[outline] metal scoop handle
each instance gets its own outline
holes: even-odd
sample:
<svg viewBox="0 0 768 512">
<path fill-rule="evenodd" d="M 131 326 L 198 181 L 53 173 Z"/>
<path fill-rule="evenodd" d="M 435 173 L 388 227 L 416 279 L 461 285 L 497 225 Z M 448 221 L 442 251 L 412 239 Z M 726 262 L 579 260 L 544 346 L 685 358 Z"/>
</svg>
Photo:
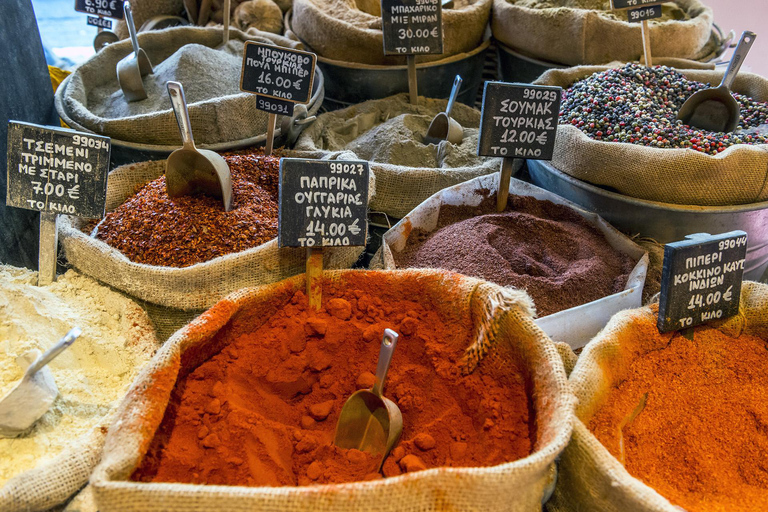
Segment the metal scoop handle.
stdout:
<svg viewBox="0 0 768 512">
<path fill-rule="evenodd" d="M 127 0 L 124 4 L 124 11 L 126 24 L 129 31 L 130 38 L 132 43 L 134 53 L 138 56 L 140 48 L 138 43 L 137 34 L 132 14 L 132 10 L 129 2 Z"/>
<path fill-rule="evenodd" d="M 740 40 L 735 50 L 725 74 L 720 85 L 720 88 L 724 86 L 730 90 L 733 82 L 737 75 L 756 37 L 755 32 L 744 31 L 741 36 Z"/>
<path fill-rule="evenodd" d="M 36 373 L 53 360 L 72 344 L 82 333 L 81 329 L 77 327 L 74 327 L 62 338 L 55 344 L 33 362 L 27 369 L 24 377 L 25 379 L 30 378 Z"/>
<path fill-rule="evenodd" d="M 224 0 L 224 7 L 223 5 L 224 10 L 223 25 L 224 25 L 223 32 L 223 45 L 227 44 L 229 40 L 230 20 L 230 0 Z"/>
<path fill-rule="evenodd" d="M 379 397 L 382 397 L 384 385 L 393 354 L 399 337 L 397 333 L 390 329 L 385 329 L 379 355 L 377 368 L 375 376 L 375 381 L 372 392 Z"/>
<path fill-rule="evenodd" d="M 188 148 L 195 149 L 194 141 L 191 126 L 188 109 L 182 84 L 174 81 L 167 81 L 167 88 L 171 101 L 172 105 L 181 134 L 183 146 Z"/>
<path fill-rule="evenodd" d="M 458 95 L 461 85 L 463 81 L 460 75 L 456 75 L 452 88 L 447 106 L 445 111 L 446 115 L 450 117 L 451 112 Z"/>
</svg>

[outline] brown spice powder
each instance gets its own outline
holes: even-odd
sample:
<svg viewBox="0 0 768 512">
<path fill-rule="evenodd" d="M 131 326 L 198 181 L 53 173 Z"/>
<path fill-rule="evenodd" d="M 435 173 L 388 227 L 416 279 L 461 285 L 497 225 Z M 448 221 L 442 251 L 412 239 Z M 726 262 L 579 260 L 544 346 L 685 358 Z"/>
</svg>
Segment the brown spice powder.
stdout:
<svg viewBox="0 0 768 512">
<path fill-rule="evenodd" d="M 233 191 L 233 209 L 225 213 L 221 200 L 201 194 L 172 199 L 167 195 L 164 176 L 147 183 L 115 210 L 107 214 L 98 229 L 97 238 L 120 251 L 133 262 L 157 266 L 184 267 L 207 261 L 220 256 L 241 251 L 264 244 L 277 236 L 278 206 L 279 156 L 264 156 L 262 151 L 256 152 L 250 149 L 250 154 L 230 154 L 225 156 L 231 172 Z"/>
<path fill-rule="evenodd" d="M 647 353 L 632 363 L 626 378 L 610 391 L 607 401 L 589 423 L 589 428 L 615 457 L 619 454 L 618 424 L 633 411 L 643 393 L 648 393 L 645 409 L 623 430 L 627 470 L 675 504 L 690 512 L 768 510 L 768 409 L 764 400 L 768 393 L 768 345 L 765 340 L 745 334 L 735 339 L 713 328 L 698 328 L 692 341 L 676 333 L 666 345 L 662 336 L 649 321 L 635 330 L 633 335 L 643 337 L 642 345 L 655 344 L 664 348 Z"/>
<path fill-rule="evenodd" d="M 398 268 L 441 268 L 484 279 L 502 285 L 526 290 L 534 300 L 540 317 L 593 301 L 623 290 L 635 261 L 612 248 L 601 233 L 570 208 L 547 201 L 541 201 L 532 197 L 511 195 L 509 199 L 507 210 L 500 214 L 495 213 L 495 196 L 487 198 L 478 207 L 442 205 L 437 228 L 429 233 L 415 231 L 410 236 L 405 251 L 393 254 Z"/>
</svg>

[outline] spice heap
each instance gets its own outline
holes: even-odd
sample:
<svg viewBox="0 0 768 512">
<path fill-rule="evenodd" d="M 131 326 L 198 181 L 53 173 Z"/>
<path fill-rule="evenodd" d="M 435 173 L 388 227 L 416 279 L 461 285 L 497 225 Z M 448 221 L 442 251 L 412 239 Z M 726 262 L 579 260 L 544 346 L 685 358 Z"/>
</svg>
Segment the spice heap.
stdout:
<svg viewBox="0 0 768 512">
<path fill-rule="evenodd" d="M 735 144 L 765 144 L 768 140 L 768 133 L 758 127 L 768 128 L 768 102 L 761 102 L 737 93 L 732 93 L 742 109 L 739 129 L 732 133 L 723 133 L 704 131 L 684 124 L 676 118 L 681 106 L 692 94 L 710 85 L 686 79 L 682 74 L 672 68 L 661 66 L 650 68 L 633 63 L 620 68 L 596 73 L 574 84 L 564 92 L 561 110 L 560 123 L 576 126 L 592 139 L 609 142 L 622 142 L 661 148 L 686 148 L 714 155 Z"/>
<path fill-rule="evenodd" d="M 384 275 L 360 271 L 337 283 L 323 282 L 323 310 L 311 313 L 304 293 L 286 294 L 287 303 L 266 321 L 264 307 L 239 312 L 207 345 L 224 348 L 194 369 L 183 368 L 163 420 L 133 480 L 257 486 L 289 486 L 357 481 L 382 477 L 376 470 L 379 461 L 360 451 L 340 449 L 331 444 L 342 405 L 355 390 L 371 387 L 384 328 L 391 328 L 401 334 L 388 376 L 385 393 L 402 411 L 404 427 L 401 439 L 383 466 L 384 477 L 441 466 L 491 466 L 530 455 L 536 435 L 523 371 L 517 362 L 503 357 L 483 360 L 474 373 L 462 375 L 459 364 L 465 350 L 473 341 L 466 317 L 444 306 L 440 312 L 409 297 L 423 297 L 422 290 L 447 276 L 431 276 L 408 283 L 408 294 L 394 288 Z M 214 307 L 207 315 L 221 314 Z"/>
<path fill-rule="evenodd" d="M 650 320 L 633 333 L 639 340 L 626 340 L 630 343 L 662 347 L 644 354 L 630 365 L 625 377 L 609 394 L 606 402 L 589 423 L 589 428 L 614 456 L 619 456 L 619 425 L 637 406 L 642 395 L 647 393 L 646 406 L 623 430 L 627 470 L 675 504 L 690 512 L 765 510 L 768 506 L 768 471 L 764 460 L 768 449 L 768 410 L 764 398 L 768 393 L 768 345 L 765 340 L 745 334 L 734 338 L 712 328 L 697 328 L 692 341 L 679 334 L 660 335 Z"/>
<path fill-rule="evenodd" d="M 263 244 L 277 237 L 278 206 L 279 156 L 263 156 L 263 151 L 225 155 L 231 173 L 233 192 L 233 209 L 225 213 L 221 200 L 201 194 L 170 199 L 167 194 L 164 176 L 147 183 L 121 205 L 106 215 L 98 227 L 97 238 L 120 251 L 133 262 L 159 266 L 184 267 L 207 261 L 220 256 L 241 251 Z"/>
<path fill-rule="evenodd" d="M 525 289 L 533 299 L 539 315 L 543 316 L 599 299 L 623 290 L 635 262 L 610 246 L 603 235 L 570 208 L 527 196 L 510 195 L 505 213 L 495 213 L 495 197 L 486 198 L 478 207 L 442 205 L 437 226 L 433 232 L 412 231 L 403 252 L 392 252 L 398 268 L 440 268 L 491 281 L 503 286 Z"/>
<path fill-rule="evenodd" d="M 166 87 L 167 81 L 177 81 L 183 83 L 186 100 L 189 105 L 219 97 L 241 94 L 236 78 L 241 74 L 243 41 L 232 40 L 222 49 L 211 48 L 198 44 L 186 44 L 162 62 L 156 63 L 152 74 L 147 75 L 143 80 L 144 87 L 147 93 L 147 99 L 134 102 L 127 102 L 115 76 L 113 80 L 91 90 L 88 95 L 88 105 L 92 112 L 99 117 L 115 119 L 154 113 L 171 109 L 171 104 Z"/>
<path fill-rule="evenodd" d="M 414 167 L 441 168 L 452 168 L 476 165 L 487 158 L 477 156 L 477 148 L 479 133 L 478 128 L 464 128 L 461 144 L 446 143 L 441 146 L 433 144 L 425 144 L 424 139 L 434 116 L 425 115 L 401 114 L 375 126 L 347 144 L 344 148 L 353 152 L 361 159 L 377 162 Z"/>
<path fill-rule="evenodd" d="M 156 339 L 146 315 L 135 303 L 91 279 L 71 271 L 59 277 L 57 281 L 44 287 L 35 286 L 37 274 L 26 269 L 0 265 L 0 339 L 3 349 L 0 353 L 0 396 L 5 396 L 23 376 L 24 372 L 15 359 L 31 349 L 45 351 L 76 325 L 84 331 L 75 343 L 48 365 L 60 393 L 51 407 L 29 431 L 14 439 L 0 438 L 0 487 L 13 476 L 44 464 L 71 447 L 78 439 L 94 428 L 107 428 L 112 412 L 143 364 L 150 359 L 156 347 Z"/>
</svg>

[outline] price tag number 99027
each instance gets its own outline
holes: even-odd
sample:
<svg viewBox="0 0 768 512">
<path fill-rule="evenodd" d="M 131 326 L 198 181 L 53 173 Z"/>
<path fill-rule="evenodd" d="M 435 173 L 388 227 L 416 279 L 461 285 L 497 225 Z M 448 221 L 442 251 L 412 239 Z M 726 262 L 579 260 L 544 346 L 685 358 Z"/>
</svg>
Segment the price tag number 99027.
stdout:
<svg viewBox="0 0 768 512">
<path fill-rule="evenodd" d="M 337 163 L 333 163 L 330 165 L 331 173 L 334 174 L 351 174 L 355 173 L 361 176 L 365 171 L 365 167 L 361 164 Z"/>
</svg>

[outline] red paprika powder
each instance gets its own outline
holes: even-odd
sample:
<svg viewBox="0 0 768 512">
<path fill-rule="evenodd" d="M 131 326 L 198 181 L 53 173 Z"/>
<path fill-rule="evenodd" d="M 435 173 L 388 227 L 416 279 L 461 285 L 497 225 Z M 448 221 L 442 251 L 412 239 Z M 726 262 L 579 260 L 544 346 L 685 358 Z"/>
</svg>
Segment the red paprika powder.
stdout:
<svg viewBox="0 0 768 512">
<path fill-rule="evenodd" d="M 589 428 L 606 448 L 616 457 L 620 457 L 619 426 L 637 407 L 641 397 L 647 393 L 645 406 L 623 430 L 626 470 L 687 512 L 744 511 L 768 509 L 768 408 L 764 399 L 768 394 L 768 343 L 763 339 L 745 334 L 734 338 L 712 327 L 696 328 L 692 341 L 679 334 L 660 334 L 655 326 L 655 319 L 650 317 L 635 324 L 632 335 L 643 341 L 629 340 L 621 344 L 631 347 L 639 345 L 658 348 L 638 356 L 630 365 L 626 375 L 610 392 L 606 401 L 589 423 Z"/>
<path fill-rule="evenodd" d="M 526 391 L 526 374 L 518 362 L 500 357 L 484 359 L 472 374 L 463 375 L 461 362 L 465 349 L 474 342 L 468 313 L 446 313 L 451 308 L 438 308 L 426 301 L 420 287 L 432 285 L 438 277 L 413 281 L 406 291 L 388 289 L 389 282 L 379 274 L 359 271 L 338 282 L 324 282 L 322 311 L 310 311 L 305 294 L 299 291 L 277 312 L 244 307 L 207 343 L 221 351 L 199 364 L 183 367 L 162 422 L 140 466 L 131 478 L 140 481 L 259 486 L 288 486 L 357 481 L 383 477 L 376 471 L 379 461 L 360 451 L 339 449 L 332 444 L 335 427 L 344 402 L 356 389 L 371 388 L 383 331 L 389 327 L 401 334 L 383 393 L 396 402 L 403 414 L 404 427 L 401 439 L 383 466 L 384 477 L 441 466 L 491 466 L 530 455 L 536 435 L 531 401 Z M 181 360 L 200 359 L 198 350 L 194 356 L 186 353 Z M 460 300 L 447 294 L 445 301 Z"/>
</svg>

